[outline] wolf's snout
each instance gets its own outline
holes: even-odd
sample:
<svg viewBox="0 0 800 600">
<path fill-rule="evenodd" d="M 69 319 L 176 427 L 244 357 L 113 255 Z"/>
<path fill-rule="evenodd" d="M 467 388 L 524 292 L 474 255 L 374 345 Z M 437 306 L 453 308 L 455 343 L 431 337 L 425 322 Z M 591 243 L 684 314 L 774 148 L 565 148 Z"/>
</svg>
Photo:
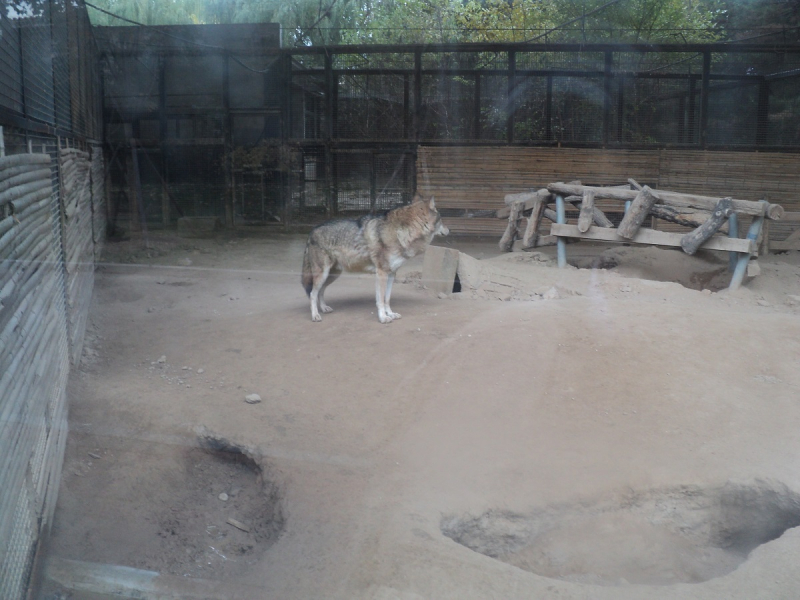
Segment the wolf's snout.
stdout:
<svg viewBox="0 0 800 600">
<path fill-rule="evenodd" d="M 438 229 L 437 230 L 437 234 L 442 236 L 446 236 L 449 235 L 449 231 L 448 227 L 443 224 L 440 224 Z"/>
</svg>

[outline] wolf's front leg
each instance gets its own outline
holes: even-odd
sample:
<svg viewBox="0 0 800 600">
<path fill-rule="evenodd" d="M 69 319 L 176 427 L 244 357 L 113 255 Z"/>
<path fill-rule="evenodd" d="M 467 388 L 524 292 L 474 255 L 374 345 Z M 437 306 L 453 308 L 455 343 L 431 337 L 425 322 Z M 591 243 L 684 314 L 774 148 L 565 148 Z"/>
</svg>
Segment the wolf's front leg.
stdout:
<svg viewBox="0 0 800 600">
<path fill-rule="evenodd" d="M 390 301 L 393 283 L 395 276 L 395 272 L 391 272 L 388 274 L 387 281 L 385 299 L 385 306 L 386 314 L 393 319 L 401 319 L 401 314 L 392 311 L 390 307 Z"/>
<path fill-rule="evenodd" d="M 376 303 L 378 311 L 378 318 L 381 323 L 390 323 L 394 318 L 387 311 L 386 295 L 389 278 L 389 274 L 385 271 L 378 269 L 376 273 Z"/>
</svg>

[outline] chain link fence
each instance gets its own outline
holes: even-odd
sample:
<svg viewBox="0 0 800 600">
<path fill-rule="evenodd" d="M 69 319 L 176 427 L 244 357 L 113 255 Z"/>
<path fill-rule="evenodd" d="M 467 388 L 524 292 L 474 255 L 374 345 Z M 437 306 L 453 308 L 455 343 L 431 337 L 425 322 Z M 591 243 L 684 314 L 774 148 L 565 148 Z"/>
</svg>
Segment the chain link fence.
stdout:
<svg viewBox="0 0 800 600">
<path fill-rule="evenodd" d="M 134 177 L 130 165 L 136 143 L 145 224 L 169 226 L 182 216 L 217 216 L 232 224 L 308 224 L 338 215 L 384 210 L 409 201 L 418 185 L 414 164 L 419 146 L 529 146 L 622 149 L 685 149 L 795 152 L 800 146 L 800 50 L 799 46 L 560 44 L 484 44 L 437 46 L 377 46 L 281 49 L 265 24 L 228 39 L 207 29 L 202 48 L 186 40 L 192 27 L 142 28 L 98 28 L 106 74 L 107 139 L 114 155 L 116 211 L 123 219 L 136 212 Z"/>
<path fill-rule="evenodd" d="M 67 381 L 70 365 L 79 362 L 92 290 L 95 255 L 104 238 L 105 211 L 103 154 L 99 143 L 102 138 L 102 100 L 98 57 L 85 6 L 74 0 L 7 1 L 0 6 L 0 455 L 4 456 L 0 470 L 0 599 L 18 600 L 26 597 L 36 555 L 53 522 L 67 435 Z"/>
</svg>

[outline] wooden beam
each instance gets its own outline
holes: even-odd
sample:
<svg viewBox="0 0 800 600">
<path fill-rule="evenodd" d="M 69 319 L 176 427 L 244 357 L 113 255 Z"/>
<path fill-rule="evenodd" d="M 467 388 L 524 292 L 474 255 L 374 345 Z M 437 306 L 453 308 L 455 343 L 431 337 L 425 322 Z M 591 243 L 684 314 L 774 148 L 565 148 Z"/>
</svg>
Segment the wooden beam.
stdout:
<svg viewBox="0 0 800 600">
<path fill-rule="evenodd" d="M 589 189 L 595 192 L 596 198 L 614 199 L 623 201 L 634 200 L 639 191 L 619 188 L 583 186 L 558 182 L 549 184 L 547 188 L 551 193 L 566 195 L 582 195 L 585 189 Z M 650 190 L 663 203 L 671 205 L 705 209 L 711 211 L 715 209 L 718 202 L 721 198 L 695 195 L 661 190 Z M 737 213 L 755 216 L 763 216 L 775 220 L 781 219 L 785 212 L 782 206 L 775 204 L 763 203 L 759 201 L 750 201 L 733 199 L 733 208 Z"/>
<path fill-rule="evenodd" d="M 598 228 L 593 228 L 582 234 L 575 225 L 552 224 L 551 229 L 551 234 L 561 237 L 571 237 L 575 238 L 624 243 L 630 242 L 643 244 L 680 247 L 683 235 L 679 233 L 662 232 L 649 229 L 640 229 L 631 240 L 618 236 L 616 229 Z M 743 239 L 734 239 L 723 237 L 712 237 L 703 245 L 704 249 L 740 252 L 754 254 L 757 249 L 755 240 Z"/>
</svg>

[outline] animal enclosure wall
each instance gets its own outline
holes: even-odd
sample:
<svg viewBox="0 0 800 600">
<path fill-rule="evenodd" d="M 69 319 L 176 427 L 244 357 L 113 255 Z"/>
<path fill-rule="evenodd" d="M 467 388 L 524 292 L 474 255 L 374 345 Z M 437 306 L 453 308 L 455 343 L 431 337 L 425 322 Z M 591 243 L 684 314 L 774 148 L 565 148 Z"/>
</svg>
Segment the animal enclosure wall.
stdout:
<svg viewBox="0 0 800 600">
<path fill-rule="evenodd" d="M 72 148 L 59 150 L 57 139 L 3 132 L 4 150 L 17 153 L 0 157 L 0 293 L 0 453 L 4 458 L 0 471 L 0 598 L 23 598 L 37 544 L 52 522 L 67 434 L 66 384 L 71 365 L 79 363 L 92 292 L 96 248 L 95 235 L 102 236 L 105 213 L 102 154 L 98 146 L 90 147 L 96 160 L 88 161 L 89 152 Z M 93 182 L 90 172 L 99 174 Z"/>
<path fill-rule="evenodd" d="M 169 226 L 181 215 L 225 217 L 228 223 L 314 223 L 334 215 L 382 210 L 410 200 L 421 176 L 419 146 L 438 147 L 455 160 L 462 148 L 505 147 L 512 153 L 523 148 L 612 149 L 655 154 L 664 149 L 789 153 L 800 147 L 800 47 L 749 44 L 639 45 L 591 44 L 464 44 L 279 48 L 267 30 L 236 25 L 218 35 L 200 25 L 158 29 L 182 38 L 182 43 L 145 28 L 100 28 L 102 50 L 107 73 L 105 103 L 109 142 L 114 158 L 112 195 L 120 217 L 129 219 L 141 202 L 144 225 Z M 201 75 L 188 83 L 176 64 L 206 65 Z M 212 34 L 218 48 L 208 48 Z M 465 230 L 482 228 L 472 221 Z"/>
<path fill-rule="evenodd" d="M 52 523 L 67 436 L 67 380 L 71 366 L 79 362 L 92 290 L 95 254 L 104 237 L 106 219 L 103 151 L 100 142 L 102 128 L 99 68 L 86 9 L 82 3 L 59 0 L 36 0 L 0 10 L 0 273 L 0 517 L 0 599 L 17 600 L 26 597 L 35 556 Z"/>
<path fill-rule="evenodd" d="M 418 186 L 424 193 L 434 194 L 451 230 L 458 233 L 501 236 L 506 226 L 506 220 L 494 218 L 493 211 L 502 207 L 505 194 L 539 189 L 551 182 L 579 180 L 586 185 L 616 185 L 626 183 L 628 178 L 635 178 L 641 185 L 690 193 L 755 200 L 765 199 L 782 205 L 788 211 L 800 211 L 800 154 L 761 152 L 708 151 L 659 149 L 655 150 L 613 150 L 566 148 L 477 147 L 462 146 L 458 147 L 420 147 L 417 159 Z M 770 239 L 786 239 L 797 223 L 771 222 Z M 665 222 L 656 222 L 656 229 L 671 230 L 674 226 Z M 605 205 L 600 201 L 597 208 L 619 210 L 618 204 Z M 618 221 L 621 215 L 610 213 L 609 217 Z"/>
</svg>

